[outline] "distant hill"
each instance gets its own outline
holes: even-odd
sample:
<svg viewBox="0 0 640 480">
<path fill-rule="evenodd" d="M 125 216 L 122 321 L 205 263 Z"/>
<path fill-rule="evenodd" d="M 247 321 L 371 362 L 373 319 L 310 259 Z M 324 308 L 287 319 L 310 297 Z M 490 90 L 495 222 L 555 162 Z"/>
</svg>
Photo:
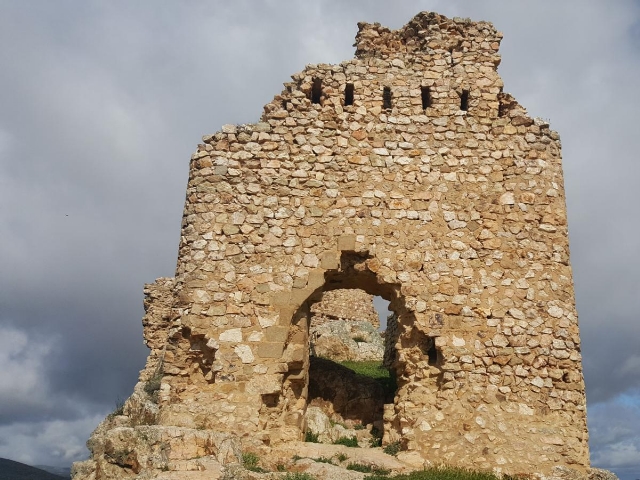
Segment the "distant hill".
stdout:
<svg viewBox="0 0 640 480">
<path fill-rule="evenodd" d="M 46 471 L 55 475 L 58 475 L 66 479 L 71 479 L 71 467 L 59 467 L 44 465 L 32 465 L 36 468 Z"/>
<path fill-rule="evenodd" d="M 11 460 L 0 458 L 0 480 L 60 480 L 65 478 L 31 466 Z"/>
</svg>

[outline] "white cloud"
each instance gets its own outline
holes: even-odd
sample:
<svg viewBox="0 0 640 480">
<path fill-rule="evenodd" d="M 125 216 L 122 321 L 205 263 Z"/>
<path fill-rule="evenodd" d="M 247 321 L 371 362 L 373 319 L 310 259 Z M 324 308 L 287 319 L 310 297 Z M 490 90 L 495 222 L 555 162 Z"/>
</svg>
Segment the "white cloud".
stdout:
<svg viewBox="0 0 640 480">
<path fill-rule="evenodd" d="M 35 340 L 23 332 L 10 327 L 0 327 L 0 375 L 0 416 L 5 417 L 12 412 L 43 408 L 46 406 L 49 394 L 48 382 L 44 375 L 45 371 L 44 367 L 53 345 L 52 341 Z"/>
<path fill-rule="evenodd" d="M 91 433 L 107 413 L 99 414 L 68 421 L 60 420 L 54 420 L 31 423 L 17 423 L 9 425 L 0 426 L 0 457 L 7 458 L 31 465 L 69 466 L 72 462 L 82 460 L 88 457 L 88 451 L 85 444 Z"/>
</svg>

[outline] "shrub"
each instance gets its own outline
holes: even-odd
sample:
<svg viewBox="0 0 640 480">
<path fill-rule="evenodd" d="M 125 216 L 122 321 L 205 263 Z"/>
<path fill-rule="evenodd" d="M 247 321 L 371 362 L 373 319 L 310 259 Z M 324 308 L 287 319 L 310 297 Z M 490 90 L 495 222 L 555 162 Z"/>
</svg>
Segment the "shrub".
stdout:
<svg viewBox="0 0 640 480">
<path fill-rule="evenodd" d="M 317 458 L 313 458 L 314 461 L 320 463 L 324 463 L 333 464 L 333 463 L 331 458 L 323 457 L 319 457 Z"/>
<path fill-rule="evenodd" d="M 353 436 L 351 437 L 341 437 L 336 440 L 337 441 L 332 442 L 337 445 L 343 445 L 349 447 L 358 447 L 358 442 L 357 437 Z"/>
<path fill-rule="evenodd" d="M 339 462 L 343 462 L 349 458 L 346 454 L 342 453 L 341 453 L 337 455 L 337 458 Z"/>
<path fill-rule="evenodd" d="M 118 399 L 115 403 L 115 408 L 113 412 L 108 415 L 109 420 L 113 419 L 116 416 L 123 415 L 124 413 L 124 401 L 120 399 Z"/>
<path fill-rule="evenodd" d="M 374 437 L 369 440 L 369 444 L 371 448 L 377 448 L 382 446 L 382 439 L 378 437 Z"/>
<path fill-rule="evenodd" d="M 309 429 L 305 434 L 305 442 L 314 443 L 319 443 L 319 434 L 311 432 Z"/>
<path fill-rule="evenodd" d="M 372 473 L 373 470 L 371 466 L 369 465 L 358 463 L 349 463 L 345 469 L 364 473 Z"/>
<path fill-rule="evenodd" d="M 148 394 L 150 398 L 154 403 L 158 403 L 158 395 L 160 388 L 163 375 L 161 368 L 160 370 L 156 371 L 152 377 L 147 381 L 144 387 L 144 391 Z"/>
<path fill-rule="evenodd" d="M 242 454 L 243 466 L 248 470 L 255 472 L 263 473 L 267 471 L 258 466 L 259 458 L 256 454 L 251 452 L 247 452 Z"/>
<path fill-rule="evenodd" d="M 383 452 L 387 454 L 395 456 L 396 455 L 401 451 L 401 443 L 398 441 L 396 441 L 391 443 L 384 447 Z"/>
</svg>

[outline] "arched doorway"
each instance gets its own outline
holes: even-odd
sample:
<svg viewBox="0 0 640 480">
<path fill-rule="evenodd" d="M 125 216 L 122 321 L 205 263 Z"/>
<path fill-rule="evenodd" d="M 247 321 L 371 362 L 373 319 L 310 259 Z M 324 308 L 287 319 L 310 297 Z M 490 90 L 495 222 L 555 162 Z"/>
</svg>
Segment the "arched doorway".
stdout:
<svg viewBox="0 0 640 480">
<path fill-rule="evenodd" d="M 296 422 L 302 436 L 309 431 L 329 444 L 342 432 L 346 436 L 354 436 L 374 446 L 384 443 L 392 443 L 400 440 L 402 426 L 397 410 L 398 397 L 407 381 L 406 361 L 396 348 L 410 345 L 418 349 L 421 358 L 428 358 L 429 350 L 436 347 L 433 339 L 417 339 L 413 327 L 415 320 L 413 311 L 407 307 L 400 283 L 386 281 L 376 272 L 379 261 L 368 254 L 342 251 L 339 268 L 325 272 L 324 284 L 309 295 L 292 316 L 289 336 L 291 340 L 303 341 L 305 346 L 297 363 L 289 363 L 288 371 L 284 375 L 282 397 L 276 400 L 290 416 L 290 423 Z M 310 329 L 314 315 L 314 306 L 322 301 L 323 295 L 336 290 L 361 290 L 372 296 L 379 296 L 387 300 L 392 313 L 385 332 L 383 357 L 380 361 L 381 374 L 378 379 L 365 375 L 329 359 L 314 355 L 310 347 Z M 341 427 L 324 436 L 317 431 L 319 419 L 318 408 L 328 417 L 328 421 Z M 370 435 L 352 433 L 365 429 Z M 378 438 L 378 442 L 370 441 L 370 437 Z"/>
</svg>

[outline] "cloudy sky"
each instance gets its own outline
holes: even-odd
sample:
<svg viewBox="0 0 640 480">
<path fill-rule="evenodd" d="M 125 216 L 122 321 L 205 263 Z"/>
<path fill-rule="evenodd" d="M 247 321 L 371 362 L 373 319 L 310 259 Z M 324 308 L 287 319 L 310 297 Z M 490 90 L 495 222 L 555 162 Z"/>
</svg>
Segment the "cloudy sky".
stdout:
<svg viewBox="0 0 640 480">
<path fill-rule="evenodd" d="M 269 99 L 282 90 L 282 83 L 309 63 L 333 63 L 352 58 L 357 21 L 377 22 L 398 29 L 421 9 L 492 22 L 503 32 L 501 73 L 506 87 L 533 115 L 549 119 L 562 138 L 573 268 L 582 335 L 593 465 L 614 470 L 625 480 L 640 478 L 640 215 L 639 101 L 640 55 L 640 1 L 540 0 L 527 2 L 328 0 L 305 1 L 139 0 L 0 0 L 0 456 L 34 464 L 67 465 L 88 455 L 83 443 L 100 420 L 130 393 L 146 357 L 141 325 L 143 284 L 161 276 L 173 276 L 190 155 L 203 135 L 215 132 L 222 124 L 256 122 Z"/>
</svg>

